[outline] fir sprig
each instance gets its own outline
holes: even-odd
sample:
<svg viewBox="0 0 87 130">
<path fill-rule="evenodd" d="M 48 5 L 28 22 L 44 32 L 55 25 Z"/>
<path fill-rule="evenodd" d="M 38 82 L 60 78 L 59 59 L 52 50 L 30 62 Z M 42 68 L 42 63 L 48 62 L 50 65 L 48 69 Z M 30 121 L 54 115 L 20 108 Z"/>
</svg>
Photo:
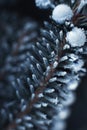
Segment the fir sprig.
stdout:
<svg viewBox="0 0 87 130">
<path fill-rule="evenodd" d="M 50 19 L 51 22 L 45 22 L 45 24 L 44 28 L 40 30 L 38 38 L 36 38 L 36 36 L 34 41 L 30 40 L 29 43 L 22 40 L 22 44 L 19 44 L 15 50 L 13 47 L 13 53 L 9 56 L 8 57 L 6 61 L 6 66 L 4 66 L 4 70 L 8 75 L 8 80 L 10 88 L 10 90 L 12 90 L 13 95 L 7 103 L 8 117 L 9 118 L 4 119 L 6 123 L 7 124 L 5 129 L 9 130 L 13 129 L 18 130 L 28 130 L 26 129 L 35 130 L 35 129 L 40 130 L 57 129 L 61 130 L 64 125 L 64 121 L 69 114 L 68 106 L 73 103 L 75 96 L 73 92 L 77 87 L 80 82 L 81 77 L 85 75 L 86 71 L 85 67 L 84 65 L 86 60 L 85 57 L 87 55 L 86 51 L 86 47 L 87 48 L 85 39 L 86 33 L 86 16 L 80 17 L 83 15 L 80 15 L 80 10 L 78 15 L 78 8 L 80 4 L 81 3 L 79 3 L 76 10 L 74 15 L 73 15 L 72 19 L 66 20 L 64 17 L 63 22 L 65 23 L 57 23 L 57 21 Z M 75 39 L 74 43 L 72 43 L 73 39 L 68 40 L 70 39 L 69 38 L 68 32 L 70 35 L 70 31 L 73 34 L 73 29 L 77 29 L 78 34 L 83 34 L 84 38 L 79 45 L 79 43 L 77 43 L 78 37 Z M 78 32 L 78 30 L 75 26 L 81 27 L 85 27 L 84 28 L 83 32 L 80 28 Z M 76 17 L 76 11 L 78 16 L 77 19 Z M 73 5 L 72 0 L 70 5 Z M 25 38 L 26 33 L 23 37 Z M 73 35 L 69 36 L 72 38 L 71 36 L 75 36 Z M 31 36 L 29 32 L 30 38 Z M 3 113 L 2 116 L 4 115 Z M 7 122 L 8 119 L 8 124 Z"/>
</svg>

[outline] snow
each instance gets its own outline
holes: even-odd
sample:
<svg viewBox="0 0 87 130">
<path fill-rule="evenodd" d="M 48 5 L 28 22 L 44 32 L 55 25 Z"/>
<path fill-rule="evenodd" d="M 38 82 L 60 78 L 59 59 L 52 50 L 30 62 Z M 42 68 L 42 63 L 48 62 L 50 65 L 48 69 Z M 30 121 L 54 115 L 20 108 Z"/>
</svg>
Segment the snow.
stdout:
<svg viewBox="0 0 87 130">
<path fill-rule="evenodd" d="M 53 6 L 50 0 L 35 0 L 36 6 L 40 8 L 46 9 L 51 6 Z"/>
<path fill-rule="evenodd" d="M 70 20 L 72 18 L 73 14 L 73 12 L 69 6 L 65 4 L 61 4 L 57 5 L 54 9 L 52 13 L 52 19 L 57 22 L 57 23 L 62 24 L 66 21 L 64 20 Z"/>
<path fill-rule="evenodd" d="M 74 27 L 71 31 L 67 33 L 66 37 L 66 41 L 72 46 L 70 47 L 80 47 L 84 45 L 86 41 L 86 36 L 84 31 L 80 28 Z"/>
<path fill-rule="evenodd" d="M 76 80 L 71 81 L 68 85 L 68 89 L 74 91 L 72 90 L 76 90 L 78 86 L 78 81 Z"/>
<path fill-rule="evenodd" d="M 51 130 L 62 130 L 66 128 L 66 123 L 65 123 L 63 119 L 63 121 L 59 120 L 59 118 L 60 117 L 56 116 L 54 121 L 54 125 L 53 125 Z"/>
<path fill-rule="evenodd" d="M 81 59 L 77 60 L 79 61 L 74 62 L 74 61 L 70 64 L 64 66 L 65 69 L 67 69 L 71 68 L 72 71 L 76 73 L 78 73 L 80 70 L 81 72 L 81 70 L 84 65 L 84 61 Z M 67 78 L 66 82 L 68 80 Z M 62 82 L 64 82 L 63 80 Z M 75 78 L 76 78 L 76 77 L 75 76 Z"/>
<path fill-rule="evenodd" d="M 68 109 L 65 109 L 59 112 L 59 118 L 64 120 L 65 119 L 69 116 L 70 113 Z"/>
<path fill-rule="evenodd" d="M 87 4 L 87 0 L 81 0 L 81 1 L 78 7 L 77 12 L 78 14 L 80 12 L 83 7 Z"/>
<path fill-rule="evenodd" d="M 58 62 L 56 60 L 53 65 L 54 70 L 58 65 Z"/>
</svg>

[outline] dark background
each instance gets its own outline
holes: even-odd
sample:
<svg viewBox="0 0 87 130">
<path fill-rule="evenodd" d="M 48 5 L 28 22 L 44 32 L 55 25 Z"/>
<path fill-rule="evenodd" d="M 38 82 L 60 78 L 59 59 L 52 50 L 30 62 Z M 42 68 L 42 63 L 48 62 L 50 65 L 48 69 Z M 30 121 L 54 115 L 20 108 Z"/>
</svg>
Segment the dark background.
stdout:
<svg viewBox="0 0 87 130">
<path fill-rule="evenodd" d="M 67 123 L 68 121 L 68 126 L 67 130 L 87 130 L 87 74 L 85 78 L 84 76 L 83 79 L 76 92 L 77 98 L 76 102 L 71 106 L 71 112 L 72 110 L 71 116 L 68 118 Z M 5 10 L 18 13 L 19 15 L 24 17 L 27 16 L 31 17 L 41 23 L 42 23 L 43 20 L 48 20 L 48 17 L 50 13 L 50 10 L 41 10 L 36 7 L 35 6 L 34 0 L 0 0 L 0 11 Z"/>
<path fill-rule="evenodd" d="M 28 16 L 34 18 L 36 20 L 41 22 L 42 20 L 43 22 L 43 19 L 47 20 L 50 13 L 50 11 L 48 10 L 42 10 L 38 9 L 35 5 L 35 0 L 0 0 L 1 1 L 0 4 L 0 10 L 4 10 L 16 12 L 22 16 Z"/>
</svg>

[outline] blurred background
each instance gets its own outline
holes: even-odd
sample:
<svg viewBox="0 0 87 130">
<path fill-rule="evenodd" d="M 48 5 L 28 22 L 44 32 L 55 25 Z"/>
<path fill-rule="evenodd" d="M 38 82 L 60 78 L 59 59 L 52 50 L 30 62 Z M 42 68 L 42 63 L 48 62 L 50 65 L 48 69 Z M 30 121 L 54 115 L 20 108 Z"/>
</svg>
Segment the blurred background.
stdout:
<svg viewBox="0 0 87 130">
<path fill-rule="evenodd" d="M 28 16 L 33 18 L 36 19 L 36 20 L 41 22 L 44 18 L 45 20 L 49 18 L 48 17 L 50 13 L 50 11 L 48 10 L 42 10 L 38 9 L 35 5 L 35 0 L 0 0 L 0 11 L 5 10 L 13 12 L 16 12 L 22 16 Z"/>
<path fill-rule="evenodd" d="M 82 80 L 82 81 L 78 88 L 76 92 L 77 98 L 76 102 L 71 106 L 71 115 L 67 120 L 67 125 L 68 123 L 67 130 L 87 130 L 87 74 Z M 48 10 L 41 10 L 36 7 L 35 4 L 34 0 L 0 0 L 0 14 L 3 11 L 11 12 L 16 13 L 21 17 L 31 17 L 37 21 L 37 22 L 42 24 L 43 19 L 44 20 L 48 20 L 48 15 L 49 17 L 50 11 Z M 0 20 L 1 22 L 1 18 Z"/>
</svg>

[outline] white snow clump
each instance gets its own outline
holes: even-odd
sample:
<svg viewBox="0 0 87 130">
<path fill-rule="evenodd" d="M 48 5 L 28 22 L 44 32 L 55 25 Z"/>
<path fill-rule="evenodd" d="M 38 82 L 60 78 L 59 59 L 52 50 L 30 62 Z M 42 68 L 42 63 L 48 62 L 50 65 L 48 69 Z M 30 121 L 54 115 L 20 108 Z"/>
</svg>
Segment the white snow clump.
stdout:
<svg viewBox="0 0 87 130">
<path fill-rule="evenodd" d="M 71 46 L 72 47 L 80 47 L 84 45 L 86 41 L 86 36 L 84 30 L 83 30 L 80 28 L 75 27 L 69 32 L 67 32 L 66 39 L 66 40 Z"/>
<path fill-rule="evenodd" d="M 36 6 L 40 8 L 44 8 L 44 9 L 48 8 L 51 4 L 50 0 L 35 0 Z"/>
<path fill-rule="evenodd" d="M 60 4 L 58 5 L 54 8 L 54 9 L 52 13 L 52 19 L 57 22 L 57 23 L 62 24 L 66 21 L 64 20 L 71 20 L 71 19 L 73 15 L 73 11 L 72 10 L 68 5 L 64 4 Z"/>
</svg>

